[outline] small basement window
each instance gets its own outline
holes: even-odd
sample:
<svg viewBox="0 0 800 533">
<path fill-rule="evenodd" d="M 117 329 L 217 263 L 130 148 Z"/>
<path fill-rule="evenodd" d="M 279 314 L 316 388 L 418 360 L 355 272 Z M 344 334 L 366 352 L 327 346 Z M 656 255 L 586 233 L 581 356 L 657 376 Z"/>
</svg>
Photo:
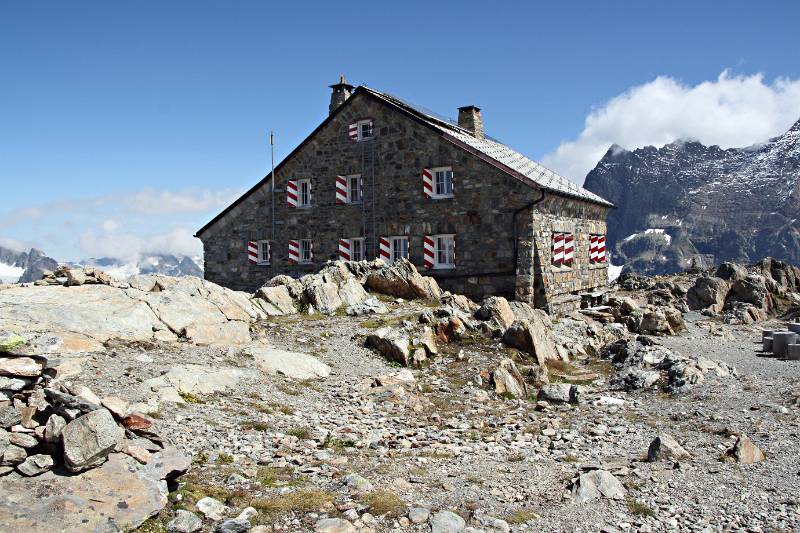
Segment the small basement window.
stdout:
<svg viewBox="0 0 800 533">
<path fill-rule="evenodd" d="M 264 240 L 258 242 L 258 264 L 263 265 L 269 265 L 271 261 L 271 250 L 270 241 Z"/>
<path fill-rule="evenodd" d="M 309 239 L 304 239 L 300 241 L 300 263 L 311 263 L 313 259 L 313 252 L 312 241 Z"/>
</svg>

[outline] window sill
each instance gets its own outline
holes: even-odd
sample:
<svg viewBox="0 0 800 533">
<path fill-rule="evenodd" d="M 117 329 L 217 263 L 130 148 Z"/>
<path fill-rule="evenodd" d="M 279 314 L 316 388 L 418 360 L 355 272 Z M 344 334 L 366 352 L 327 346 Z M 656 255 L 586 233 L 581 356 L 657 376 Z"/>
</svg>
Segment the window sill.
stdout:
<svg viewBox="0 0 800 533">
<path fill-rule="evenodd" d="M 258 261 L 257 266 L 269 266 L 272 264 L 269 262 L 259 262 Z"/>
<path fill-rule="evenodd" d="M 433 269 L 436 270 L 455 270 L 456 266 L 454 265 L 434 265 Z"/>
<path fill-rule="evenodd" d="M 438 196 L 434 195 L 429 198 L 432 200 L 450 200 L 454 199 L 454 195 L 446 195 Z"/>
</svg>

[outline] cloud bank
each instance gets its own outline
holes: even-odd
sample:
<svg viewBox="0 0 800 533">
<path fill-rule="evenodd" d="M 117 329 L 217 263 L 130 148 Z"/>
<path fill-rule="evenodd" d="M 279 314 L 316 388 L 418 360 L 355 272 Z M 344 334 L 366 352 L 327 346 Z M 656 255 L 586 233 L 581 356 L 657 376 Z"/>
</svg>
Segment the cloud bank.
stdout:
<svg viewBox="0 0 800 533">
<path fill-rule="evenodd" d="M 661 76 L 652 81 L 632 88 L 593 110 L 586 118 L 584 128 L 576 139 L 563 141 L 556 150 L 544 156 L 541 161 L 547 166 L 580 184 L 613 143 L 629 149 L 650 145 L 661 146 L 682 138 L 696 139 L 706 144 L 717 144 L 724 148 L 746 146 L 760 142 L 783 133 L 800 118 L 800 80 L 778 78 L 771 83 L 765 82 L 763 75 L 737 76 L 724 70 L 716 80 L 703 82 L 693 86 L 687 85 L 669 76 Z"/>
</svg>

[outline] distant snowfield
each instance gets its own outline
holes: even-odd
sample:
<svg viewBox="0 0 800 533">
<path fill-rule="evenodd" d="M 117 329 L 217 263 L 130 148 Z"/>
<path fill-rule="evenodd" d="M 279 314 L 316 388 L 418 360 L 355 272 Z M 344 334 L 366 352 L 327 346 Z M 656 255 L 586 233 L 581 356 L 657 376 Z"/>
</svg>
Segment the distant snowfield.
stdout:
<svg viewBox="0 0 800 533">
<path fill-rule="evenodd" d="M 642 235 L 653 234 L 657 234 L 663 236 L 666 241 L 667 245 L 670 245 L 672 237 L 668 234 L 667 234 L 663 228 L 649 228 L 643 232 L 635 233 L 624 238 L 622 242 L 627 242 L 637 237 Z"/>
<path fill-rule="evenodd" d="M 612 264 L 609 261 L 608 270 L 608 282 L 612 282 L 620 276 L 623 269 L 624 265 L 617 266 Z"/>
<path fill-rule="evenodd" d="M 0 262 L 0 283 L 16 283 L 21 276 L 25 272 L 23 268 L 5 264 Z"/>
</svg>

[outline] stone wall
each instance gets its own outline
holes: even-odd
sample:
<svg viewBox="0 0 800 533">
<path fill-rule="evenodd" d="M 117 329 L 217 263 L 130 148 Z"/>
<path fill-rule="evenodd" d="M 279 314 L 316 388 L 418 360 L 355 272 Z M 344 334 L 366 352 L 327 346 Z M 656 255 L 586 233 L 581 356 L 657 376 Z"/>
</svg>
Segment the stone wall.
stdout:
<svg viewBox="0 0 800 533">
<path fill-rule="evenodd" d="M 297 276 L 320 269 L 326 260 L 338 257 L 338 239 L 364 237 L 368 259 L 376 256 L 379 236 L 408 235 L 410 259 L 426 275 L 433 275 L 445 289 L 478 298 L 492 293 L 531 300 L 536 274 L 534 247 L 549 229 L 544 225 L 560 220 L 566 225 L 577 212 L 600 213 L 603 208 L 550 195 L 537 208 L 546 209 L 549 215 L 536 217 L 528 210 L 519 213 L 517 230 L 520 243 L 515 261 L 512 225 L 514 211 L 540 197 L 541 193 L 447 141 L 425 126 L 363 93 L 357 94 L 305 144 L 295 151 L 276 172 L 274 235 L 272 227 L 270 182 L 266 182 L 203 233 L 206 279 L 237 290 L 254 290 L 273 276 L 284 273 Z M 447 271 L 423 269 L 423 239 L 426 234 L 456 233 L 456 269 Z M 452 165 L 454 176 L 454 198 L 437 200 L 422 197 L 422 169 Z M 362 204 L 335 204 L 335 175 L 362 174 L 364 200 Z M 312 185 L 312 208 L 295 210 L 286 205 L 285 181 L 298 178 L 310 178 Z M 314 261 L 309 265 L 288 264 L 288 241 L 292 239 L 313 239 Z M 271 266 L 247 263 L 246 246 L 247 241 L 273 240 Z M 375 138 L 358 144 L 348 137 L 348 124 L 367 117 L 374 121 Z"/>
</svg>

